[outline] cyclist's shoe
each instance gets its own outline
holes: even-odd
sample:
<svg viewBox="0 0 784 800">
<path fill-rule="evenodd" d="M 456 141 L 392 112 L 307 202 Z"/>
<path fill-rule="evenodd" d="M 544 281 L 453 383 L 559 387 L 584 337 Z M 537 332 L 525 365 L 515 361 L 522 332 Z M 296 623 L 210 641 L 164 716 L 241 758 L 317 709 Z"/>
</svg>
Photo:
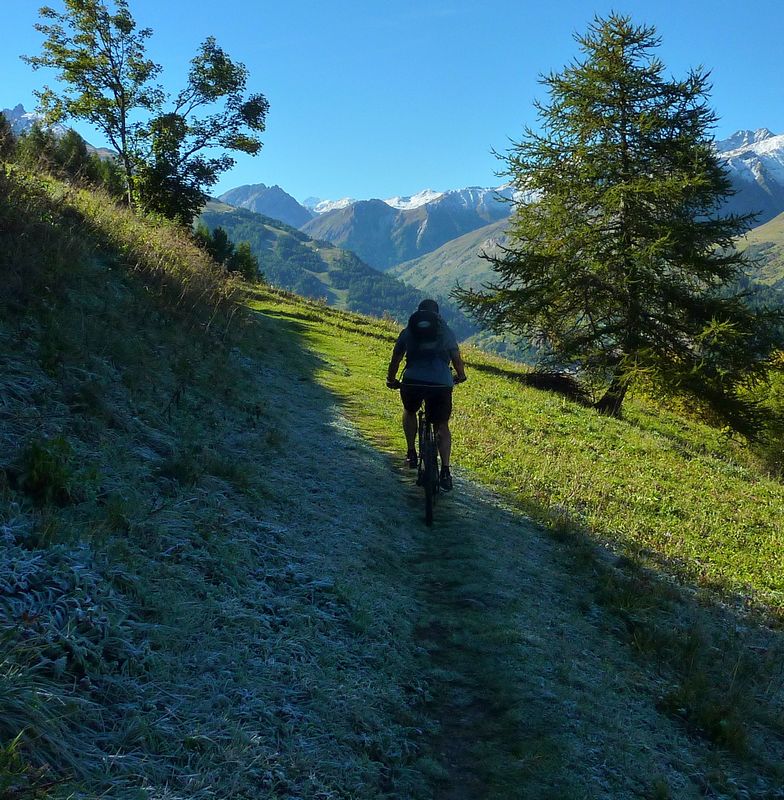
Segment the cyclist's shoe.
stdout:
<svg viewBox="0 0 784 800">
<path fill-rule="evenodd" d="M 440 486 L 443 491 L 451 491 L 453 488 L 453 484 L 452 477 L 450 472 L 449 467 L 442 467 L 439 480 Z"/>
<path fill-rule="evenodd" d="M 406 463 L 409 468 L 416 469 L 418 466 L 418 457 L 416 451 L 412 449 L 408 451 L 406 458 Z"/>
</svg>

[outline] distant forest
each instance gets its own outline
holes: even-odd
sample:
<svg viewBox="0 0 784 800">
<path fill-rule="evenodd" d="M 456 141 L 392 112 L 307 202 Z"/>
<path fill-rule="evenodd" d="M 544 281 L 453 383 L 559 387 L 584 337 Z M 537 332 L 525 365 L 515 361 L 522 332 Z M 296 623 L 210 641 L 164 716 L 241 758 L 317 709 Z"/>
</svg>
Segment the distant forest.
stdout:
<svg viewBox="0 0 784 800">
<path fill-rule="evenodd" d="M 248 242 L 266 280 L 276 286 L 353 311 L 378 317 L 389 316 L 403 324 L 420 301 L 429 295 L 367 265 L 351 252 L 335 247 L 332 243 L 315 241 L 297 229 L 246 209 L 238 209 L 228 212 L 206 209 L 199 218 L 211 231 L 220 226 L 234 243 Z M 444 317 L 459 339 L 466 339 L 478 331 L 477 326 L 450 301 L 442 297 L 436 297 Z"/>
</svg>

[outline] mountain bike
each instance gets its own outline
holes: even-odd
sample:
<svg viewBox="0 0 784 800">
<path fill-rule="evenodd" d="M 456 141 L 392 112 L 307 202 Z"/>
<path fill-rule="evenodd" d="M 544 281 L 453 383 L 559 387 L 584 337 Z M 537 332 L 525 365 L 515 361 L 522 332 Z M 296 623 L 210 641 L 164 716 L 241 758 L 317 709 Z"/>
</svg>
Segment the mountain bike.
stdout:
<svg viewBox="0 0 784 800">
<path fill-rule="evenodd" d="M 428 416 L 427 411 L 429 404 L 426 397 L 417 413 L 419 455 L 416 485 L 423 488 L 425 495 L 425 522 L 428 527 L 433 525 L 433 512 L 438 497 L 441 492 L 438 424 L 431 421 Z M 397 380 L 387 384 L 389 388 L 398 389 L 403 385 Z M 436 388 L 428 384 L 425 388 L 430 389 Z M 455 378 L 454 385 L 458 385 L 459 381 Z"/>
<path fill-rule="evenodd" d="M 418 418 L 419 461 L 418 466 L 417 485 L 423 487 L 425 496 L 425 522 L 428 527 L 433 525 L 433 512 L 440 489 L 440 477 L 437 426 L 427 417 L 425 403 L 421 409 L 417 412 Z"/>
</svg>

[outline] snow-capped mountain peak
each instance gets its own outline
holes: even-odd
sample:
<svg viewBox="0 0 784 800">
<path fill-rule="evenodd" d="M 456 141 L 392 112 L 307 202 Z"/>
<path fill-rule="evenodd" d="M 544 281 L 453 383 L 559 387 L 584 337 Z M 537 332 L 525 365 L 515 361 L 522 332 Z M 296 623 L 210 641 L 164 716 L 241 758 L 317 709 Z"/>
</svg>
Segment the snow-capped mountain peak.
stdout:
<svg viewBox="0 0 784 800">
<path fill-rule="evenodd" d="M 772 139 L 781 138 L 766 128 L 761 128 L 754 131 L 750 130 L 739 130 L 726 139 L 717 141 L 716 146 L 717 151 L 722 154 L 729 153 L 738 150 L 749 148 L 757 149 L 757 146 L 765 143 Z"/>
<path fill-rule="evenodd" d="M 716 151 L 725 163 L 737 193 L 729 202 L 727 209 L 741 213 L 752 211 L 758 213 L 757 223 L 765 222 L 780 213 L 784 205 L 784 135 L 778 135 L 765 128 L 754 130 L 739 130 L 727 139 L 715 142 Z"/>
<path fill-rule="evenodd" d="M 18 135 L 29 130 L 37 123 L 43 124 L 43 117 L 39 114 L 35 112 L 27 112 L 21 103 L 12 109 L 2 109 L 1 112 L 9 123 L 14 134 Z M 66 133 L 68 128 L 62 125 L 58 124 L 51 126 L 51 130 L 58 135 L 62 135 Z"/>
<path fill-rule="evenodd" d="M 429 188 L 407 196 L 395 196 L 381 201 L 398 211 L 409 211 L 434 203 L 446 203 L 452 206 L 461 206 L 467 208 L 476 208 L 498 203 L 500 197 L 510 199 L 515 194 L 508 184 L 500 187 L 489 188 L 473 186 L 455 190 L 439 191 Z M 303 201 L 303 205 L 319 215 L 333 210 L 344 208 L 356 202 L 352 197 L 334 201 L 321 199 L 316 197 L 309 197 Z"/>
<path fill-rule="evenodd" d="M 308 197 L 301 204 L 316 214 L 323 214 L 327 212 L 345 208 L 357 201 L 353 198 L 344 198 L 337 200 L 325 200 L 315 197 Z"/>
<path fill-rule="evenodd" d="M 784 184 L 784 135 L 776 135 L 766 128 L 762 128 L 755 131 L 738 131 L 726 140 L 716 142 L 716 151 L 726 162 L 731 172 L 739 178 L 749 181 L 757 181 L 763 172 L 780 184 Z"/>
<path fill-rule="evenodd" d="M 386 204 L 396 209 L 403 210 L 410 210 L 421 206 L 439 199 L 444 195 L 444 192 L 439 192 L 432 189 L 426 189 L 410 196 L 397 196 L 383 200 Z"/>
</svg>

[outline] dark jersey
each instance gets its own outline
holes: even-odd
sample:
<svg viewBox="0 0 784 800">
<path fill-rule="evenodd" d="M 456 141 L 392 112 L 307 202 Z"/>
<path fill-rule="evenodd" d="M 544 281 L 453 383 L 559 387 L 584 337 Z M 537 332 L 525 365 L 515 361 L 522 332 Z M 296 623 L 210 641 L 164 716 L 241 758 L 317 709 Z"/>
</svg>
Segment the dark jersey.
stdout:
<svg viewBox="0 0 784 800">
<path fill-rule="evenodd" d="M 459 349 L 455 335 L 444 321 L 440 318 L 438 334 L 434 341 L 416 341 L 407 326 L 402 330 L 395 345 L 394 352 L 397 356 L 406 355 L 406 364 L 402 377 L 403 383 L 423 383 L 453 387 L 453 379 L 449 365 L 453 353 Z"/>
</svg>

